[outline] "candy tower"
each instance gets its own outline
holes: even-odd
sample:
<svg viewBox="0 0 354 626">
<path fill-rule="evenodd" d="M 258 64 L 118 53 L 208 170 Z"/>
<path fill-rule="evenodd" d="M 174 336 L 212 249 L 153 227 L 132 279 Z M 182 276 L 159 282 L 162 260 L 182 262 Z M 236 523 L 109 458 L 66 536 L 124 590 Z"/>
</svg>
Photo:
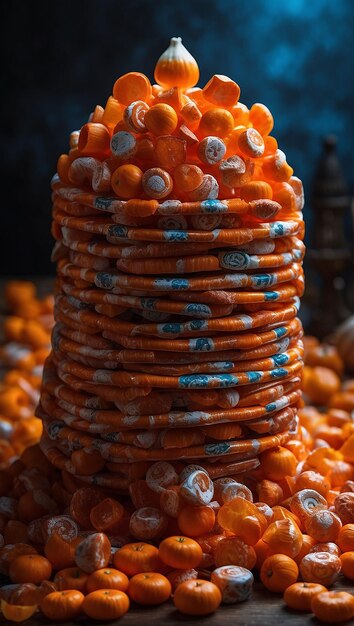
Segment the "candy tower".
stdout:
<svg viewBox="0 0 354 626">
<path fill-rule="evenodd" d="M 213 75 L 203 88 L 196 87 L 199 77 L 198 65 L 179 39 L 174 37 L 155 67 L 155 84 L 138 71 L 117 78 L 105 107 L 97 106 L 82 129 L 71 134 L 69 152 L 59 158 L 57 172 L 52 181 L 54 252 L 57 274 L 52 352 L 46 364 L 38 413 L 45 427 L 40 447 L 51 464 L 60 471 L 62 490 L 71 492 L 70 513 L 83 531 L 93 527 L 114 534 L 123 534 L 118 521 L 125 515 L 129 538 L 153 541 L 174 525 L 182 501 L 194 506 L 222 503 L 238 495 L 247 499 L 256 488 L 259 463 L 276 468 L 278 463 L 296 461 L 290 450 L 300 435 L 297 421 L 302 363 L 302 329 L 297 313 L 303 289 L 303 188 L 271 133 L 274 119 L 265 105 L 256 103 L 249 109 L 239 101 L 240 87 L 226 75 Z M 88 514 L 100 501 L 100 493 L 109 496 L 107 508 L 95 524 Z M 179 524 L 179 532 L 186 533 L 194 517 Z M 113 507 L 112 498 L 125 504 L 124 514 Z M 112 521 L 104 528 L 104 514 Z"/>
</svg>

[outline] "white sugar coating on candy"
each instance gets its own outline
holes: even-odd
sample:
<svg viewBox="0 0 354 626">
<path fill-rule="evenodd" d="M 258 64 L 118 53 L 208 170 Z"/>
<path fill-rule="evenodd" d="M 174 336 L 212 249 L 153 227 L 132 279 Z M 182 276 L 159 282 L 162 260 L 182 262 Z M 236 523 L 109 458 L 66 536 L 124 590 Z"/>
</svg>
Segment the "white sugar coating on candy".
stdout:
<svg viewBox="0 0 354 626">
<path fill-rule="evenodd" d="M 205 471 L 196 470 L 188 476 L 186 478 L 181 484 L 181 495 L 189 502 L 195 505 L 207 504 L 212 500 L 214 492 L 213 482 Z"/>
<path fill-rule="evenodd" d="M 109 191 L 111 187 L 111 172 L 108 166 L 105 162 L 97 164 L 93 171 L 92 180 L 92 187 L 94 191 L 99 192 Z"/>
<path fill-rule="evenodd" d="M 247 600 L 251 593 L 254 580 L 252 572 L 244 567 L 238 566 L 227 565 L 218 568 L 213 571 L 211 575 L 211 581 L 219 588 L 222 593 L 222 599 L 223 603 L 231 604 L 241 602 Z"/>
<path fill-rule="evenodd" d="M 179 273 L 183 273 L 185 269 L 185 260 L 183 259 L 178 259 L 176 262 L 176 271 Z"/>
<path fill-rule="evenodd" d="M 157 493 L 159 493 L 167 487 L 178 483 L 178 476 L 172 464 L 162 461 L 154 463 L 147 471 L 146 476 L 146 483 L 151 489 Z"/>
<path fill-rule="evenodd" d="M 207 471 L 200 465 L 196 464 L 190 464 L 186 466 L 185 466 L 180 473 L 179 478 L 179 482 L 181 483 L 185 481 L 190 475 L 197 471 L 201 471 L 208 475 Z"/>
<path fill-rule="evenodd" d="M 246 162 L 238 155 L 233 155 L 224 160 L 222 160 L 219 166 L 221 172 L 226 172 L 230 171 L 234 173 L 235 172 L 239 174 L 244 174 L 246 171 Z"/>
<path fill-rule="evenodd" d="M 148 180 L 146 184 L 147 188 L 150 189 L 155 192 L 159 193 L 163 191 L 165 191 L 164 190 L 166 186 L 164 179 L 160 176 L 156 175 L 152 175 Z"/>
<path fill-rule="evenodd" d="M 244 244 L 238 245 L 238 250 L 245 252 L 249 254 L 265 254 L 272 253 L 275 248 L 275 242 L 271 240 L 263 239 L 265 240 L 258 240 L 254 241 Z"/>
<path fill-rule="evenodd" d="M 67 515 L 59 515 L 57 516 L 53 516 L 46 521 L 46 531 L 48 536 L 50 536 L 55 532 L 61 536 L 66 541 L 71 541 L 77 537 L 79 530 L 78 526 L 71 516 Z"/>
<path fill-rule="evenodd" d="M 201 160 L 206 164 L 213 165 L 221 161 L 226 152 L 226 146 L 224 142 L 218 137 L 214 136 L 208 136 L 201 141 L 198 146 L 198 154 Z"/>
<path fill-rule="evenodd" d="M 144 101 L 138 100 L 140 101 L 135 101 L 128 105 L 125 110 L 123 115 L 126 125 L 134 132 L 146 132 L 146 127 L 144 123 L 145 112 L 148 110 L 148 105 Z M 132 117 L 134 113 L 134 121 Z"/>
<path fill-rule="evenodd" d="M 127 159 L 131 157 L 135 154 L 137 148 L 136 144 L 136 140 L 133 134 L 127 131 L 119 131 L 111 137 L 111 147 L 112 153 L 119 157 L 123 159 Z"/>
<path fill-rule="evenodd" d="M 136 444 L 145 449 L 152 447 L 157 441 L 158 437 L 158 433 L 153 431 L 145 431 L 147 432 L 142 432 L 137 435 L 136 438 Z"/>
</svg>

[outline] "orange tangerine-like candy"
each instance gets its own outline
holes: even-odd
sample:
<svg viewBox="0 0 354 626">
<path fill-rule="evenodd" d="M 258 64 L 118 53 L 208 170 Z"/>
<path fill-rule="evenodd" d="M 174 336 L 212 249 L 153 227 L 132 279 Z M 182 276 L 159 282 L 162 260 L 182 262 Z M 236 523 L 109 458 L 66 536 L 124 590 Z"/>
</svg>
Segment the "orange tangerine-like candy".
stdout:
<svg viewBox="0 0 354 626">
<path fill-rule="evenodd" d="M 303 534 L 303 539 L 302 546 L 299 552 L 294 558 L 294 559 L 298 565 L 299 565 L 301 561 L 306 554 L 310 553 L 315 544 L 315 540 L 307 534 Z"/>
<path fill-rule="evenodd" d="M 141 164 L 145 166 L 154 164 L 155 159 L 154 144 L 151 138 L 145 137 L 138 140 L 136 144 L 136 151 L 135 155 Z"/>
<path fill-rule="evenodd" d="M 176 535 L 168 537 L 161 542 L 159 546 L 159 555 L 163 563 L 171 567 L 181 569 L 190 569 L 199 565 L 202 558 L 202 549 L 198 542 L 191 538 L 183 536 Z"/>
<path fill-rule="evenodd" d="M 169 105 L 164 103 L 160 103 L 153 105 L 145 114 L 144 121 L 147 129 L 156 136 L 172 134 L 177 127 L 178 119 L 176 111 Z"/>
<path fill-rule="evenodd" d="M 215 74 L 208 82 L 203 89 L 203 93 L 205 100 L 217 106 L 226 107 L 231 107 L 237 103 L 240 95 L 240 88 L 238 84 L 225 75 Z"/>
<path fill-rule="evenodd" d="M 176 569 L 166 575 L 171 584 L 173 594 L 175 592 L 179 584 L 188 580 L 194 580 L 198 578 L 198 574 L 197 570 L 192 568 L 188 569 Z"/>
<path fill-rule="evenodd" d="M 297 205 L 297 201 L 296 197 L 295 192 L 292 187 L 289 183 L 283 182 L 284 183 L 273 184 L 273 199 L 279 203 L 282 207 L 282 209 L 288 212 L 294 212 L 298 210 Z"/>
<path fill-rule="evenodd" d="M 320 583 L 326 586 L 332 585 L 338 577 L 341 570 L 341 562 L 339 557 L 333 554 L 326 552 L 315 552 L 305 555 L 300 564 L 300 572 L 304 581 Z"/>
<path fill-rule="evenodd" d="M 286 161 L 285 153 L 278 149 L 274 155 L 265 158 L 262 165 L 264 174 L 269 180 L 279 182 L 288 182 L 290 178 L 293 174 L 293 170 Z"/>
<path fill-rule="evenodd" d="M 219 588 L 222 593 L 222 602 L 228 604 L 232 604 L 244 601 L 248 599 L 252 590 L 254 579 L 253 574 L 246 568 L 238 566 L 224 566 L 216 569 L 211 573 L 211 581 Z"/>
<path fill-rule="evenodd" d="M 290 501 L 290 507 L 292 512 L 297 516 L 304 525 L 308 517 L 312 515 L 317 511 L 328 509 L 327 500 L 318 492 L 312 489 L 302 489 L 293 495 Z"/>
<path fill-rule="evenodd" d="M 273 128 L 274 124 L 274 120 L 272 115 L 268 108 L 264 104 L 258 103 L 252 104 L 249 114 L 249 120 L 253 126 L 262 136 L 269 135 Z"/>
<path fill-rule="evenodd" d="M 348 523 L 343 526 L 340 530 L 337 540 L 338 545 L 343 552 L 354 551 L 354 523 Z"/>
<path fill-rule="evenodd" d="M 279 446 L 275 448 L 264 452 L 259 457 L 261 464 L 261 468 L 266 479 L 277 481 L 281 480 L 286 476 L 291 476 L 295 475 L 297 463 L 295 455 L 289 450 L 283 447 Z"/>
<path fill-rule="evenodd" d="M 239 496 L 235 496 L 233 499 L 221 506 L 217 518 L 218 524 L 224 529 L 232 532 L 236 534 L 250 545 L 254 545 L 261 537 L 268 523 L 265 517 L 259 509 L 251 502 Z"/>
<path fill-rule="evenodd" d="M 118 501 L 111 498 L 106 498 L 90 510 L 90 519 L 93 527 L 100 532 L 104 532 L 122 520 L 124 512 L 124 508 Z"/>
<path fill-rule="evenodd" d="M 264 181 L 258 180 L 254 180 L 256 181 L 251 181 L 243 185 L 240 190 L 240 197 L 247 202 L 260 199 L 272 199 L 273 195 L 272 189 L 270 185 Z"/>
<path fill-rule="evenodd" d="M 174 180 L 174 184 L 176 189 L 183 192 L 188 192 L 192 191 L 198 187 L 202 183 L 204 174 L 202 170 L 198 166 L 182 163 L 176 167 L 173 174 Z"/>
<path fill-rule="evenodd" d="M 214 199 L 218 197 L 219 191 L 219 186 L 217 181 L 214 176 L 207 174 L 203 176 L 202 183 L 195 189 L 189 193 L 189 196 L 192 201 L 200 201 L 208 199 Z"/>
<path fill-rule="evenodd" d="M 142 178 L 142 184 L 144 192 L 150 197 L 156 199 L 160 199 L 165 197 L 169 195 L 173 188 L 173 182 L 170 174 L 166 171 L 160 168 L 149 168 L 144 174 Z"/>
<path fill-rule="evenodd" d="M 201 161 L 206 164 L 213 165 L 221 161 L 224 156 L 226 152 L 226 148 L 225 144 L 219 137 L 215 136 L 207 136 L 199 143 L 198 148 L 198 155 Z"/>
<path fill-rule="evenodd" d="M 100 123 L 87 123 L 81 128 L 78 143 L 78 147 L 80 154 L 87 156 L 93 156 L 106 154 L 109 150 L 110 140 L 110 134 L 106 126 Z"/>
<path fill-rule="evenodd" d="M 238 140 L 238 146 L 243 155 L 252 158 L 258 158 L 262 156 L 265 148 L 263 138 L 257 130 L 253 128 L 249 128 L 240 133 Z"/>
<path fill-rule="evenodd" d="M 309 551 L 309 553 L 320 552 L 327 552 L 331 554 L 333 554 L 337 556 L 340 556 L 341 552 L 341 550 L 337 544 L 333 542 L 326 542 L 324 543 L 317 543 L 313 545 Z"/>
<path fill-rule="evenodd" d="M 262 479 L 257 485 L 257 491 L 259 499 L 263 502 L 267 504 L 271 507 L 275 506 L 283 500 L 284 495 L 283 490 L 279 484 L 273 481 Z"/>
<path fill-rule="evenodd" d="M 232 565 L 244 567 L 250 570 L 255 566 L 257 558 L 254 548 L 238 537 L 227 537 L 217 543 L 214 554 L 215 563 L 218 568 L 225 565 Z"/>
<path fill-rule="evenodd" d="M 300 473 L 295 479 L 295 487 L 296 491 L 300 491 L 304 489 L 312 489 L 316 491 L 326 498 L 326 497 L 331 486 L 328 478 L 313 470 L 307 470 Z"/>
<path fill-rule="evenodd" d="M 196 103 L 190 100 L 183 106 L 180 112 L 181 116 L 186 124 L 190 129 L 195 130 L 198 128 L 202 115 L 202 114 L 198 107 Z"/>
<path fill-rule="evenodd" d="M 166 168 L 173 168 L 185 162 L 186 156 L 186 142 L 180 138 L 166 135 L 158 138 L 156 143 L 155 152 L 159 166 Z"/>
<path fill-rule="evenodd" d="M 87 451 L 84 449 L 80 450 L 76 450 L 72 453 L 71 457 L 71 461 L 74 466 L 76 474 L 81 475 L 91 475 L 101 471 L 105 464 L 104 460 L 99 451 L 91 450 Z"/>
<path fill-rule="evenodd" d="M 234 120 L 232 114 L 227 109 L 219 108 L 211 108 L 203 114 L 198 127 L 198 133 L 203 137 L 210 135 L 215 135 L 222 138 L 226 137 L 234 128 Z"/>
<path fill-rule="evenodd" d="M 342 525 L 340 518 L 334 513 L 328 510 L 318 510 L 305 520 L 305 528 L 307 533 L 319 542 L 329 542 L 336 541 Z"/>
<path fill-rule="evenodd" d="M 240 102 L 236 102 L 238 103 L 233 106 L 232 106 L 230 110 L 232 114 L 234 119 L 235 125 L 239 126 L 240 125 L 247 127 L 249 123 L 249 110 L 247 106 Z"/>
<path fill-rule="evenodd" d="M 128 576 L 132 576 L 138 573 L 142 572 L 157 571 L 161 564 L 159 557 L 159 552 L 158 548 L 150 544 L 143 542 L 135 542 L 133 543 L 126 544 L 115 552 L 113 559 L 115 567 L 124 573 Z"/>
<path fill-rule="evenodd" d="M 136 153 L 137 149 L 137 143 L 135 138 L 133 134 L 127 131 L 118 131 L 112 136 L 111 143 L 111 150 L 114 155 L 124 160 L 131 158 Z"/>
<path fill-rule="evenodd" d="M 131 164 L 124 164 L 119 167 L 113 172 L 111 182 L 114 192 L 119 196 L 127 199 L 136 197 L 140 195 L 142 188 L 143 172 L 138 166 Z"/>
<path fill-rule="evenodd" d="M 150 107 L 144 102 L 140 100 L 131 103 L 125 108 L 123 116 L 124 121 L 127 127 L 133 132 L 137 133 L 146 131 L 146 127 L 144 121 L 146 113 Z"/>
<path fill-rule="evenodd" d="M 178 515 L 178 525 L 182 533 L 193 537 L 207 533 L 213 529 L 215 522 L 215 512 L 211 506 L 198 506 L 188 505 L 182 507 Z"/>
<path fill-rule="evenodd" d="M 351 579 L 349 580 L 354 580 L 354 552 L 352 549 L 351 551 L 345 552 L 340 556 L 341 563 L 342 567 L 342 572 L 346 578 Z"/>
<path fill-rule="evenodd" d="M 344 492 L 339 494 L 336 498 L 334 502 L 335 511 L 340 518 L 343 524 L 348 524 L 353 522 L 354 516 L 354 492 Z"/>
<path fill-rule="evenodd" d="M 92 122 L 101 122 L 109 128 L 113 129 L 122 119 L 123 115 L 123 108 L 119 102 L 114 98 L 110 96 L 107 101 L 104 109 L 96 107 L 93 116 Z M 102 112 L 99 110 L 102 109 Z M 100 116 L 100 119 L 97 117 Z"/>
<path fill-rule="evenodd" d="M 171 485 L 161 491 L 160 496 L 160 507 L 162 511 L 168 515 L 173 518 L 177 518 L 180 511 L 183 505 L 182 500 L 180 494 L 180 485 Z"/>
<path fill-rule="evenodd" d="M 167 528 L 168 520 L 167 516 L 163 512 L 156 508 L 150 507 L 144 507 L 135 511 L 130 518 L 129 529 L 132 535 L 138 539 L 148 541 L 161 535 L 166 528 Z"/>
<path fill-rule="evenodd" d="M 262 565 L 260 573 L 260 577 L 263 584 L 269 591 L 280 593 L 284 592 L 288 587 L 296 582 L 298 577 L 299 571 L 297 564 L 292 558 L 284 554 L 277 553 L 270 556 L 265 559 Z"/>
<path fill-rule="evenodd" d="M 84 487 L 76 490 L 71 499 L 70 506 L 70 514 L 76 522 L 80 524 L 85 529 L 91 528 L 90 516 L 90 512 L 93 507 L 101 501 L 105 499 L 105 495 L 97 489 L 89 487 Z"/>
<path fill-rule="evenodd" d="M 86 537 L 76 546 L 75 555 L 75 560 L 76 564 L 80 569 L 89 574 L 96 570 L 107 566 L 111 556 L 111 545 L 107 536 L 103 533 L 91 533 Z"/>
<path fill-rule="evenodd" d="M 271 523 L 266 530 L 262 538 L 265 543 L 267 543 L 273 554 L 278 553 L 284 554 L 293 558 L 297 556 L 301 549 L 303 540 L 303 537 L 301 532 L 297 525 L 290 519 L 282 519 Z"/>
<path fill-rule="evenodd" d="M 172 464 L 162 461 L 161 462 L 157 462 L 150 466 L 146 473 L 146 482 L 149 488 L 153 491 L 157 493 L 161 493 L 165 489 L 172 485 L 178 484 L 178 476 Z"/>
<path fill-rule="evenodd" d="M 140 100 L 147 101 L 150 99 L 152 91 L 150 81 L 144 74 L 137 72 L 130 72 L 118 78 L 115 83 L 113 89 L 113 95 L 115 99 L 122 104 L 127 105 L 134 101 Z"/>
<path fill-rule="evenodd" d="M 208 504 L 212 500 L 214 492 L 214 486 L 208 474 L 205 471 L 197 470 L 187 476 L 182 482 L 180 491 L 181 495 L 185 500 L 194 505 L 203 505 Z"/>
</svg>

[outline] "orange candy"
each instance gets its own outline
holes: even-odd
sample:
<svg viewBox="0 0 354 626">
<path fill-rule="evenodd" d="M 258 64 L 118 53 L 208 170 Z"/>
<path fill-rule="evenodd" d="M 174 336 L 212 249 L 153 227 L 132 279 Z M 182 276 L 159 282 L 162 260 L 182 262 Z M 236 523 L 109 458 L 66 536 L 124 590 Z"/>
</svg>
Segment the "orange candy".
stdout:
<svg viewBox="0 0 354 626">
<path fill-rule="evenodd" d="M 192 191 L 198 187 L 202 183 L 203 179 L 203 172 L 198 166 L 194 165 L 184 164 L 180 164 L 175 168 L 173 176 L 174 178 L 174 184 L 177 190 L 184 192 L 188 192 Z"/>
<path fill-rule="evenodd" d="M 108 130 L 103 124 L 97 123 L 87 123 L 81 128 L 78 143 L 78 149 L 81 155 L 90 156 L 97 156 L 106 154 L 108 155 L 110 143 L 110 135 Z"/>
<path fill-rule="evenodd" d="M 156 136 L 165 135 L 169 135 L 173 133 L 177 126 L 178 120 L 177 114 L 173 108 L 169 105 L 164 103 L 159 103 L 154 105 L 145 113 L 144 122 L 147 129 Z"/>
<path fill-rule="evenodd" d="M 340 518 L 334 513 L 328 510 L 320 510 L 315 512 L 306 520 L 305 525 L 306 532 L 318 542 L 332 542 L 336 540 L 342 526 Z"/>
<path fill-rule="evenodd" d="M 302 560 L 300 564 L 300 569 L 301 575 L 304 581 L 315 582 L 328 586 L 332 585 L 338 577 L 341 569 L 341 563 L 340 558 L 327 552 L 308 553 Z"/>
<path fill-rule="evenodd" d="M 240 94 L 240 87 L 232 80 L 226 76 L 218 74 L 215 74 L 208 82 L 203 89 L 203 93 L 205 100 L 217 106 L 224 107 L 231 107 L 237 104 Z"/>
<path fill-rule="evenodd" d="M 111 498 L 106 498 L 91 509 L 90 514 L 90 520 L 93 527 L 100 532 L 105 532 L 122 520 L 124 512 L 124 508 L 118 501 Z"/>
<path fill-rule="evenodd" d="M 111 182 L 114 192 L 119 196 L 126 199 L 138 197 L 141 193 L 142 187 L 143 173 L 141 169 L 135 165 L 131 164 L 124 164 L 119 167 L 113 172 Z"/>
<path fill-rule="evenodd" d="M 273 195 L 272 189 L 270 185 L 264 181 L 256 180 L 243 184 L 240 190 L 240 197 L 247 202 L 260 199 L 272 199 Z"/>
<path fill-rule="evenodd" d="M 128 105 L 132 102 L 139 100 L 145 101 L 149 101 L 151 94 L 151 85 L 149 79 L 144 74 L 137 72 L 129 72 L 116 80 L 113 89 L 113 96 L 120 104 Z"/>
<path fill-rule="evenodd" d="M 178 526 L 183 534 L 194 537 L 211 531 L 215 523 L 215 511 L 209 506 L 193 506 L 184 506 L 180 511 L 178 515 Z"/>
<path fill-rule="evenodd" d="M 209 165 L 213 165 L 219 162 L 224 156 L 226 151 L 226 147 L 223 141 L 219 137 L 215 136 L 207 136 L 199 143 L 198 148 L 198 156 L 202 162 Z"/>
<path fill-rule="evenodd" d="M 252 128 L 248 128 L 241 133 L 238 138 L 238 146 L 242 154 L 250 158 L 258 158 L 262 156 L 265 148 L 263 138 L 256 129 Z"/>
<path fill-rule="evenodd" d="M 160 168 L 152 168 L 147 170 L 144 174 L 142 178 L 142 184 L 144 192 L 150 197 L 156 199 L 160 199 L 164 198 L 170 194 L 173 188 L 173 180 L 168 172 Z"/>
<path fill-rule="evenodd" d="M 129 130 L 135 133 L 140 133 L 146 131 L 145 121 L 145 113 L 149 110 L 149 106 L 144 102 L 142 100 L 138 100 L 128 105 L 124 111 L 123 118 L 125 123 Z"/>
<path fill-rule="evenodd" d="M 172 591 L 171 583 L 166 577 L 159 573 L 141 573 L 133 576 L 129 581 L 128 592 L 129 597 L 136 603 L 144 605 L 158 605 L 168 600 Z"/>
<path fill-rule="evenodd" d="M 214 554 L 215 564 L 218 568 L 225 565 L 234 565 L 244 567 L 247 569 L 252 570 L 256 563 L 257 557 L 254 548 L 238 537 L 227 537 L 217 543 Z"/>
<path fill-rule="evenodd" d="M 290 178 L 293 174 L 293 170 L 287 163 L 285 154 L 281 150 L 277 149 L 274 155 L 269 156 L 264 159 L 262 166 L 264 174 L 266 178 L 272 181 L 279 182 L 288 182 Z"/>
<path fill-rule="evenodd" d="M 161 535 L 167 527 L 168 522 L 168 518 L 163 512 L 156 508 L 150 507 L 144 507 L 134 511 L 130 519 L 129 526 L 130 532 L 135 538 L 148 541 Z"/>
<path fill-rule="evenodd" d="M 141 572 L 146 572 L 157 571 L 161 565 L 161 562 L 159 558 L 159 550 L 154 546 L 144 542 L 127 543 L 121 548 L 115 552 L 113 559 L 115 567 L 120 571 L 124 572 L 129 577 Z"/>
<path fill-rule="evenodd" d="M 263 584 L 269 591 L 280 593 L 284 592 L 288 587 L 296 582 L 298 577 L 299 571 L 297 564 L 292 558 L 283 554 L 274 554 L 265 559 L 262 565 L 260 573 L 260 577 Z"/>
<path fill-rule="evenodd" d="M 270 524 L 263 535 L 262 540 L 267 543 L 272 553 L 281 553 L 293 558 L 297 556 L 301 549 L 303 541 L 303 537 L 301 532 L 297 525 L 290 519 L 282 519 L 273 522 Z"/>
<path fill-rule="evenodd" d="M 203 114 L 198 127 L 198 134 L 204 137 L 211 135 L 216 135 L 217 137 L 224 138 L 234 129 L 234 120 L 232 114 L 227 109 L 217 108 L 213 108 L 208 110 Z"/>
<path fill-rule="evenodd" d="M 293 476 L 296 471 L 297 461 L 295 455 L 289 450 L 283 447 L 279 446 L 261 453 L 260 457 L 261 467 L 265 478 L 270 480 L 277 481 L 281 480 L 286 476 Z"/>
<path fill-rule="evenodd" d="M 123 160 L 127 160 L 134 156 L 137 150 L 137 142 L 135 137 L 132 133 L 125 130 L 120 130 L 112 136 L 111 143 L 111 150 L 113 154 Z"/>
<path fill-rule="evenodd" d="M 258 132 L 263 136 L 269 135 L 273 128 L 274 124 L 274 120 L 272 115 L 268 108 L 264 104 L 258 103 L 252 104 L 249 114 L 249 121 Z"/>
<path fill-rule="evenodd" d="M 174 168 L 185 162 L 186 156 L 186 143 L 184 140 L 177 137 L 167 135 L 167 136 L 158 137 L 155 150 L 157 160 L 159 165 L 164 168 Z"/>
<path fill-rule="evenodd" d="M 163 563 L 173 568 L 180 569 L 190 569 L 199 565 L 202 558 L 202 549 L 198 542 L 188 537 L 180 536 L 170 536 L 162 541 L 159 546 L 159 555 Z"/>
</svg>

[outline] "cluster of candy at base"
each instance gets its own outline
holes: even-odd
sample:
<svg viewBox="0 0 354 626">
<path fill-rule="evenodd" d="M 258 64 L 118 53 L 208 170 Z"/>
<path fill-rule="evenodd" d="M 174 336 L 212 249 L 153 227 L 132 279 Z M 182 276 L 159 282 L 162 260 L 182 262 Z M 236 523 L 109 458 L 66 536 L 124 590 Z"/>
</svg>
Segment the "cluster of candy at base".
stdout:
<svg viewBox="0 0 354 626">
<path fill-rule="evenodd" d="M 5 343 L 0 346 L 0 367 L 4 372 L 0 385 L 0 468 L 19 455 L 27 447 L 37 442 L 42 434 L 42 423 L 34 414 L 38 402 L 42 375 L 43 364 L 51 349 L 51 331 L 54 323 L 53 312 L 54 299 L 52 295 L 41 299 L 37 297 L 35 284 L 28 281 L 11 281 L 6 284 L 4 293 L 5 305 L 7 310 L 2 327 Z"/>
<path fill-rule="evenodd" d="M 11 459 L 0 473 L 0 573 L 11 580 L 0 589 L 2 613 L 7 620 L 23 621 L 40 611 L 48 620 L 71 620 L 83 614 L 99 621 L 121 617 L 129 608 L 130 602 L 142 605 L 160 604 L 172 597 L 175 607 L 183 613 L 201 615 L 214 612 L 220 604 L 237 604 L 251 598 L 255 580 L 259 578 L 266 589 L 277 594 L 284 592 L 284 601 L 292 610 L 313 611 L 318 618 L 330 624 L 352 618 L 354 610 L 354 597 L 348 584 L 354 577 L 354 380 L 342 380 L 343 364 L 335 348 L 319 344 L 315 338 L 305 337 L 305 380 L 317 380 L 317 386 L 306 383 L 306 397 L 317 404 L 299 407 L 299 431 L 282 446 L 260 454 L 260 466 L 237 480 L 224 477 L 212 479 L 202 466 L 192 465 L 181 467 L 178 475 L 171 463 L 159 462 L 147 469 L 145 477 L 131 480 L 130 497 L 117 496 L 117 490 L 86 486 L 82 476 L 75 478 L 65 470 L 59 471 L 47 460 L 38 445 L 27 448 L 17 460 Z M 93 465 L 101 460 L 98 454 L 90 456 Z M 78 465 L 84 459 L 80 450 L 75 458 Z"/>
<path fill-rule="evenodd" d="M 89 483 L 126 493 L 133 479 L 141 480 L 155 461 L 168 461 L 178 474 L 186 463 L 199 463 L 213 478 L 240 475 L 257 467 L 259 454 L 284 443 L 298 428 L 296 412 L 299 401 L 302 364 L 302 329 L 297 313 L 303 289 L 303 188 L 270 133 L 274 122 L 268 109 L 259 103 L 249 109 L 239 102 L 239 86 L 226 76 L 214 75 L 203 89 L 194 86 L 199 77 L 197 65 L 178 39 L 172 39 L 170 47 L 157 63 L 155 75 L 158 84 L 152 86 L 146 76 L 135 71 L 118 78 L 104 110 L 97 106 L 88 123 L 71 136 L 69 154 L 60 156 L 57 175 L 53 179 L 53 234 L 56 240 L 52 258 L 58 263 L 52 353 L 46 365 L 38 415 L 44 421 L 43 452 L 55 466 L 77 476 Z M 87 461 L 79 468 L 75 460 L 80 453 Z M 92 464 L 91 455 L 101 460 Z"/>
</svg>

